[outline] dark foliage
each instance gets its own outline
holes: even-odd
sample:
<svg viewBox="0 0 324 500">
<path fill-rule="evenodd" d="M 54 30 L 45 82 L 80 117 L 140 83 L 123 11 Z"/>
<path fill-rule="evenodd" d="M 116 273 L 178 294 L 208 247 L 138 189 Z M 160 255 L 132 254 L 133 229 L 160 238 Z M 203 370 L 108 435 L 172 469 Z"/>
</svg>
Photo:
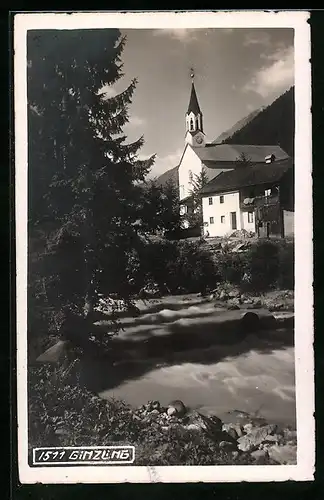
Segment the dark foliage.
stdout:
<svg viewBox="0 0 324 500">
<path fill-rule="evenodd" d="M 271 104 L 255 116 L 252 120 L 247 123 L 228 138 L 224 140 L 225 143 L 240 144 L 273 145 L 278 145 L 292 157 L 294 156 L 294 135 L 295 125 L 294 86 Z"/>
<path fill-rule="evenodd" d="M 29 308 L 29 330 L 33 335 L 40 326 L 36 321 L 40 310 L 58 311 L 68 303 L 80 313 L 92 311 L 97 291 L 105 294 L 114 293 L 128 300 L 132 291 L 129 285 L 129 257 L 139 241 L 135 227 L 141 200 L 138 182 L 143 181 L 153 162 L 153 157 L 145 161 L 138 159 L 137 153 L 143 143 L 142 137 L 133 143 L 127 143 L 122 130 L 128 119 L 128 109 L 136 84 L 135 78 L 124 91 L 118 95 L 108 98 L 102 90 L 114 84 L 122 75 L 121 56 L 125 41 L 118 30 L 104 30 L 28 31 L 28 89 L 29 175 Z"/>
</svg>

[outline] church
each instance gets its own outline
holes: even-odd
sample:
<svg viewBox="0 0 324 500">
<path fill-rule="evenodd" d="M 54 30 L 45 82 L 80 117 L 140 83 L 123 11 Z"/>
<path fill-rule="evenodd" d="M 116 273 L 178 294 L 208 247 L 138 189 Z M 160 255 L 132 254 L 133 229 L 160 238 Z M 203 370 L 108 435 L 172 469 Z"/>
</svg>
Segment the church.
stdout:
<svg viewBox="0 0 324 500">
<path fill-rule="evenodd" d="M 288 154 L 279 145 L 248 145 L 207 142 L 204 130 L 203 115 L 198 99 L 193 77 L 193 74 L 188 108 L 185 114 L 185 135 L 184 148 L 178 165 L 161 175 L 157 181 L 162 184 L 172 179 L 178 187 L 182 216 L 192 210 L 191 200 L 192 180 L 204 170 L 207 183 L 202 190 L 203 227 L 202 231 L 205 236 L 224 236 L 232 231 L 244 229 L 258 234 L 261 226 L 260 218 L 255 215 L 255 198 L 258 197 L 258 207 L 263 193 L 277 192 L 279 188 L 276 184 L 284 178 L 284 183 L 291 185 L 290 177 L 292 162 Z M 276 222 L 266 222 L 265 234 L 284 236 L 282 207 L 277 208 Z M 254 201 L 249 204 L 243 203 L 242 195 Z M 213 198 L 216 193 L 221 205 L 215 205 Z M 249 159 L 245 167 L 239 160 L 243 158 Z M 290 216 L 288 226 L 292 225 Z M 291 203 L 289 203 L 289 212 L 291 212 Z M 267 204 L 271 197 L 267 196 Z M 290 173 L 286 175 L 287 169 Z M 283 190 L 288 191 L 285 186 Z"/>
</svg>

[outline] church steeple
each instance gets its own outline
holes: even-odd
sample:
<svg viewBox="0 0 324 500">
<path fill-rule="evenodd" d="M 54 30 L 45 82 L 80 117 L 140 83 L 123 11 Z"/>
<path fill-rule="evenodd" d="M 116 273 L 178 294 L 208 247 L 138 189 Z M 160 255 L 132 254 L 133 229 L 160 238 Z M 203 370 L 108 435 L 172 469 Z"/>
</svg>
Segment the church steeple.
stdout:
<svg viewBox="0 0 324 500">
<path fill-rule="evenodd" d="M 190 98 L 187 114 L 193 113 L 196 115 L 201 114 L 201 111 L 199 105 L 195 88 L 194 81 L 192 81 L 192 85 Z"/>
<path fill-rule="evenodd" d="M 190 98 L 188 107 L 186 115 L 186 142 L 193 146 L 205 146 L 205 139 L 203 131 L 203 116 L 199 105 L 195 87 L 194 82 L 194 73 L 191 69 L 191 77 L 192 81 Z"/>
</svg>

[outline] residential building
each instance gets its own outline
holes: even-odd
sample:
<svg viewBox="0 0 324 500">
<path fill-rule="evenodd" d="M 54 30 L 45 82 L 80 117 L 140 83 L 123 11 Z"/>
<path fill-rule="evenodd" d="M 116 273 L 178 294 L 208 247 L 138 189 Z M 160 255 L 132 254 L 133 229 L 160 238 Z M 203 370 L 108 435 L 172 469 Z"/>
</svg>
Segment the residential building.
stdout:
<svg viewBox="0 0 324 500">
<path fill-rule="evenodd" d="M 203 121 L 203 114 L 200 108 L 195 87 L 194 81 L 192 81 L 191 91 L 188 108 L 185 117 L 185 140 L 184 149 L 178 165 L 161 175 L 157 180 L 159 183 L 164 184 L 171 179 L 175 182 L 179 189 L 179 196 L 182 206 L 182 214 L 191 210 L 190 197 L 191 199 L 192 180 L 195 175 L 200 175 L 203 170 L 205 171 L 207 180 L 210 181 L 223 172 L 232 170 L 236 168 L 238 160 L 243 156 L 247 158 L 253 163 L 264 163 L 265 157 L 274 154 L 277 160 L 282 160 L 288 158 L 288 154 L 277 145 L 264 145 L 218 144 L 214 142 L 208 143 L 204 130 Z"/>
<path fill-rule="evenodd" d="M 202 206 L 204 226 L 203 234 L 213 236 L 222 236 L 236 229 L 245 229 L 260 235 L 285 235 L 293 233 L 293 205 L 285 198 L 287 189 L 291 199 L 293 187 L 293 170 L 291 158 L 279 145 L 232 144 L 226 143 L 208 142 L 204 131 L 203 116 L 198 100 L 194 82 L 192 81 L 191 91 L 188 108 L 185 117 L 185 142 L 183 151 L 178 165 L 161 175 L 157 181 L 163 184 L 171 180 L 176 184 L 179 190 L 180 210 L 183 217 L 183 229 L 189 226 L 185 216 L 194 211 L 192 200 L 192 180 L 203 172 L 206 184 L 202 190 Z M 275 190 L 279 185 L 283 193 L 278 194 Z M 254 199 L 250 204 L 245 203 L 247 199 Z M 197 228 L 198 234 L 201 228 Z"/>
<path fill-rule="evenodd" d="M 294 169 L 291 159 L 278 160 L 272 155 L 269 160 L 263 162 L 240 167 L 234 170 L 222 173 L 212 180 L 201 189 L 203 213 L 204 235 L 212 237 L 219 236 L 224 236 L 236 230 L 245 230 L 256 234 L 260 237 L 286 237 L 294 234 Z"/>
</svg>

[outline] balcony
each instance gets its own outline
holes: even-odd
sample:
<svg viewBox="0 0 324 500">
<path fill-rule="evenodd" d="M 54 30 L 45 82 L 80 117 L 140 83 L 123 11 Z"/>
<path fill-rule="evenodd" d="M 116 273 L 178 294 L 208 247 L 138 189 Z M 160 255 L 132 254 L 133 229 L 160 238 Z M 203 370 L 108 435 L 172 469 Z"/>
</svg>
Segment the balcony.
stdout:
<svg viewBox="0 0 324 500">
<path fill-rule="evenodd" d="M 276 195 L 262 196 L 257 196 L 253 198 L 245 198 L 240 200 L 240 209 L 250 211 L 248 210 L 253 210 L 258 207 L 268 205 L 274 205 L 278 204 L 280 200 L 278 194 L 274 194 Z"/>
</svg>

